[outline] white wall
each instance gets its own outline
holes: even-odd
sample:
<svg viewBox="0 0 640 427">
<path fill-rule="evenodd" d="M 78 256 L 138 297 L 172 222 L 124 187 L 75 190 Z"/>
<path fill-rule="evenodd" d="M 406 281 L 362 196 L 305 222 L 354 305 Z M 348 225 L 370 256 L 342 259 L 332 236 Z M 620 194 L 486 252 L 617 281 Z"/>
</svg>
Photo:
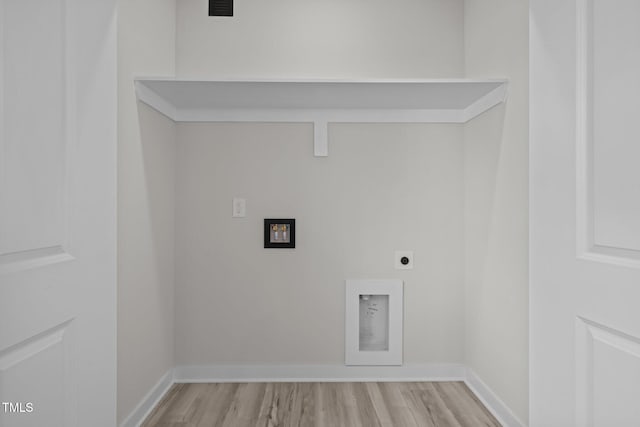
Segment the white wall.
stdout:
<svg viewBox="0 0 640 427">
<path fill-rule="evenodd" d="M 510 77 L 509 101 L 466 125 L 333 125 L 330 131 L 331 155 L 321 160 L 312 156 L 312 127 L 305 124 L 177 124 L 177 147 L 172 147 L 173 125 L 142 107 L 140 117 L 154 144 L 137 141 L 133 99 L 124 102 L 121 144 L 120 310 L 121 324 L 120 414 L 126 414 L 173 361 L 168 355 L 172 338 L 171 255 L 172 164 L 170 151 L 176 149 L 176 227 L 175 364 L 343 364 L 344 278 L 395 277 L 405 279 L 405 363 L 466 362 L 522 420 L 527 420 L 527 86 L 528 8 L 527 1 L 490 0 L 406 0 L 390 3 L 379 0 L 325 1 L 282 0 L 237 2 L 234 18 L 207 17 L 207 0 L 180 0 L 177 5 L 175 55 L 173 59 L 171 2 L 164 1 L 161 14 L 154 7 L 154 23 L 145 20 L 140 1 L 126 5 L 124 14 L 135 18 L 121 35 L 125 70 L 142 74 L 171 74 L 174 60 L 178 77 L 223 78 L 255 78 Z M 262 249 L 262 218 L 295 217 L 298 222 L 298 244 L 294 252 Z M 393 270 L 393 250 L 415 250 L 416 269 L 403 272 Z M 248 218 L 231 219 L 231 198 L 238 196 L 248 199 Z M 155 202 L 146 199 L 144 186 L 156 188 Z M 135 324 L 143 303 L 146 320 Z M 157 155 L 162 165 L 148 162 Z M 148 359 L 162 362 L 150 368 Z M 126 86 L 120 94 L 133 95 Z"/>
<path fill-rule="evenodd" d="M 177 208 L 176 356 L 178 365 L 217 364 L 344 364 L 344 280 L 348 278 L 400 278 L 405 280 L 405 363 L 461 362 L 463 349 L 462 182 L 462 128 L 458 125 L 337 125 L 330 128 L 331 154 L 327 159 L 312 156 L 312 126 L 307 124 L 182 124 L 178 125 Z M 263 218 L 296 218 L 296 250 L 263 249 Z M 415 250 L 415 270 L 397 271 L 393 269 L 394 251 L 398 249 Z M 231 218 L 233 196 L 247 198 L 247 218 Z"/>
<path fill-rule="evenodd" d="M 462 129 L 460 125 L 335 125 L 331 127 L 331 157 L 321 159 L 312 157 L 312 127 L 306 124 L 186 124 L 178 126 L 176 320 L 176 356 L 178 364 L 344 364 L 344 279 L 398 277 L 405 280 L 405 363 L 460 362 L 463 356 L 463 308 Z M 236 2 L 234 18 L 208 18 L 205 0 L 178 1 L 176 69 L 180 77 L 360 78 L 391 77 L 454 77 L 463 75 L 463 2 L 446 0 L 403 0 L 392 4 L 381 1 L 311 1 L 289 0 Z M 265 250 L 262 246 L 262 219 L 270 217 L 296 217 L 298 240 L 296 251 Z M 393 270 L 393 252 L 399 249 L 415 250 L 416 268 L 408 273 Z M 248 218 L 231 219 L 231 201 L 234 196 L 247 197 Z"/>
<path fill-rule="evenodd" d="M 325 0 L 246 0 L 234 2 L 234 17 L 208 17 L 207 0 L 179 0 L 178 4 L 177 27 L 177 75 L 185 77 L 206 77 L 343 78 L 462 77 L 464 64 L 462 20 L 463 16 L 463 0 L 457 0 Z"/>
<path fill-rule="evenodd" d="M 123 420 L 167 371 L 174 365 L 174 192 L 175 124 L 142 104 L 137 105 L 132 80 L 134 75 L 172 75 L 174 71 L 175 15 L 175 0 L 125 0 L 119 2 L 118 46 L 119 64 L 118 234 L 118 423 Z"/>
<path fill-rule="evenodd" d="M 465 261 L 466 283 L 466 363 L 513 411 L 518 418 L 526 422 L 528 418 L 528 0 L 465 0 L 465 37 L 466 73 L 468 77 L 507 76 L 510 80 L 508 100 L 505 105 L 495 108 L 465 125 Z"/>
</svg>

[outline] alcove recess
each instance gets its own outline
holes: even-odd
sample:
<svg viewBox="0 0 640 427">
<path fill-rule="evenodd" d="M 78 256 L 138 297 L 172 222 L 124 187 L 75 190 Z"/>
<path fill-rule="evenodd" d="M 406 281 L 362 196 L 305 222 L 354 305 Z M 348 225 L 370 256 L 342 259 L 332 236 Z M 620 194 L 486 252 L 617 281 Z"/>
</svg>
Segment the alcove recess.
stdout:
<svg viewBox="0 0 640 427">
<path fill-rule="evenodd" d="M 328 156 L 328 123 L 465 123 L 496 105 L 505 101 L 507 93 L 507 79 L 472 80 L 468 79 L 376 80 L 187 80 L 164 78 L 139 78 L 134 80 L 138 99 L 177 122 L 310 122 L 314 124 L 314 155 L 318 157 Z"/>
</svg>

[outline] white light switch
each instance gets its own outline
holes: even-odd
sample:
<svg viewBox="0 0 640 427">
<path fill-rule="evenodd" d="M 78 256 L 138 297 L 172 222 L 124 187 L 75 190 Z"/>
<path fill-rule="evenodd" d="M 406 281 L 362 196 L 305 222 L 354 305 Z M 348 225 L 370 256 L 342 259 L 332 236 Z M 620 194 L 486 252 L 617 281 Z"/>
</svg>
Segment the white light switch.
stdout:
<svg viewBox="0 0 640 427">
<path fill-rule="evenodd" d="M 234 198 L 233 200 L 232 217 L 246 217 L 246 199 L 242 198 Z"/>
</svg>

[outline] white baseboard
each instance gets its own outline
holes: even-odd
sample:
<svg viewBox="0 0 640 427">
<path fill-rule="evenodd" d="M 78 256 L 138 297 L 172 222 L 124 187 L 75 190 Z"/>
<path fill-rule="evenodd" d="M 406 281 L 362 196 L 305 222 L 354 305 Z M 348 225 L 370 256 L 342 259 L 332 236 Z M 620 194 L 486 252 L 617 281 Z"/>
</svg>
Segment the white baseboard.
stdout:
<svg viewBox="0 0 640 427">
<path fill-rule="evenodd" d="M 382 366 L 307 365 L 199 365 L 178 366 L 166 373 L 142 400 L 130 415 L 121 423 L 119 427 L 138 427 L 150 413 L 174 383 L 237 382 L 370 382 L 376 381 L 385 382 L 452 381 L 464 381 L 471 390 L 504 427 L 525 427 L 526 424 L 522 423 L 495 393 L 470 369 L 461 364 L 427 364 L 425 365 Z"/>
<path fill-rule="evenodd" d="M 504 402 L 484 383 L 472 369 L 467 368 L 465 382 L 470 389 L 502 425 L 504 427 L 524 427 L 527 425 L 518 419 Z"/>
<path fill-rule="evenodd" d="M 169 389 L 175 382 L 173 376 L 173 369 L 170 369 L 147 394 L 125 420 L 120 425 L 120 427 L 138 427 L 152 411 L 164 396 Z"/>
<path fill-rule="evenodd" d="M 174 373 L 175 382 L 182 383 L 207 382 L 333 382 L 356 381 L 364 382 L 383 381 L 439 381 L 454 380 L 461 381 L 465 379 L 466 368 L 461 364 L 429 364 L 427 365 L 380 366 L 310 365 L 215 365 L 193 366 L 179 366 L 175 368 Z"/>
</svg>

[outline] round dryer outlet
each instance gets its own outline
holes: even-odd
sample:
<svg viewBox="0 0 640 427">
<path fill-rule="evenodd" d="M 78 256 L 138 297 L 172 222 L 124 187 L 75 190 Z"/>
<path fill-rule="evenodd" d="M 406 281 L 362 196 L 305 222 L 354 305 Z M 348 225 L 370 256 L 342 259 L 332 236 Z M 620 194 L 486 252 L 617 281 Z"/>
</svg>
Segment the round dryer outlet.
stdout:
<svg viewBox="0 0 640 427">
<path fill-rule="evenodd" d="M 403 269 L 405 270 L 409 269 L 413 269 L 414 260 L 413 251 L 395 251 L 395 269 Z"/>
</svg>

